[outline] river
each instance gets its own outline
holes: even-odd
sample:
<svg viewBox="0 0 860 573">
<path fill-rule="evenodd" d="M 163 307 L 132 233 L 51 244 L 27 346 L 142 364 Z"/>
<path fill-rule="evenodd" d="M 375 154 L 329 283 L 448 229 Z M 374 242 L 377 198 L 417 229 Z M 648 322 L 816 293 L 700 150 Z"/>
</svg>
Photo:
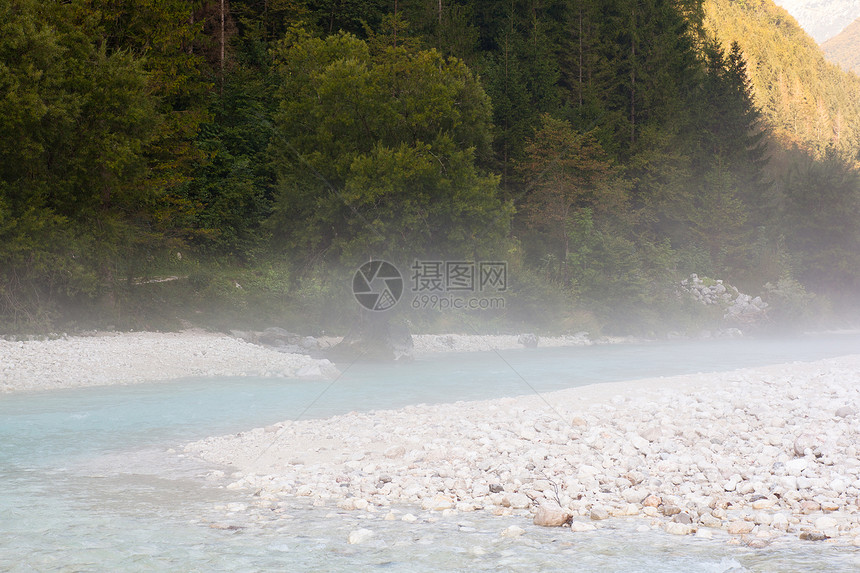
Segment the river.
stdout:
<svg viewBox="0 0 860 573">
<path fill-rule="evenodd" d="M 364 524 L 366 515 L 300 505 L 276 526 L 269 520 L 224 526 L 224 505 L 243 501 L 243 493 L 224 489 L 224 482 L 207 478 L 212 468 L 179 455 L 183 444 L 206 436 L 235 432 L 288 419 L 326 417 L 349 411 L 401 407 L 408 404 L 484 399 L 544 392 L 587 384 L 819 359 L 860 352 L 860 333 L 785 338 L 693 341 L 451 354 L 404 364 L 359 364 L 343 367 L 344 375 L 332 382 L 243 378 L 199 379 L 6 395 L 0 398 L 0 571 L 330 571 L 363 570 L 430 571 L 453 570 L 711 571 L 860 570 L 860 550 L 823 544 L 773 545 L 761 551 L 727 544 L 725 539 L 678 538 L 661 532 L 634 532 L 640 521 L 615 519 L 608 529 L 584 534 L 535 527 L 520 518 L 501 518 L 477 513 L 412 524 L 373 520 L 376 535 L 371 542 L 351 547 L 345 541 L 349 531 Z M 501 538 L 499 531 L 514 523 L 528 530 L 518 539 Z"/>
</svg>

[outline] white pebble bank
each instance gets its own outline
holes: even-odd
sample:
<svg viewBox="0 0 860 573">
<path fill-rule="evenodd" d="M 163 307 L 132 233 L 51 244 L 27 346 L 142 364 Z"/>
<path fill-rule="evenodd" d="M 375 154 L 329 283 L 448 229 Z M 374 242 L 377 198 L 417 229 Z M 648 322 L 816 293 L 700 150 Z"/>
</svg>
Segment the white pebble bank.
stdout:
<svg viewBox="0 0 860 573">
<path fill-rule="evenodd" d="M 643 519 L 643 529 L 661 527 L 669 534 L 725 535 L 728 540 L 761 547 L 779 539 L 827 539 L 860 544 L 860 415 L 860 355 L 815 362 L 589 386 L 545 394 L 476 402 L 412 406 L 396 410 L 346 414 L 326 419 L 285 422 L 235 435 L 210 438 L 188 445 L 185 450 L 210 462 L 232 466 L 235 481 L 226 487 L 248 493 L 249 511 L 265 509 L 272 520 L 293 498 L 303 498 L 317 506 L 364 512 L 372 519 L 390 517 L 387 507 L 406 504 L 415 513 L 447 515 L 478 510 L 531 520 L 541 505 L 561 511 L 541 513 L 555 521 L 572 515 L 571 536 L 602 527 L 605 519 L 629 517 Z"/>
<path fill-rule="evenodd" d="M 194 330 L 175 333 L 103 333 L 96 336 L 73 336 L 50 340 L 14 341 L 0 340 L 0 392 L 40 390 L 85 386 L 120 384 L 203 376 L 249 376 L 331 378 L 339 373 L 329 360 L 316 360 L 304 355 L 282 353 L 227 336 Z"/>
</svg>

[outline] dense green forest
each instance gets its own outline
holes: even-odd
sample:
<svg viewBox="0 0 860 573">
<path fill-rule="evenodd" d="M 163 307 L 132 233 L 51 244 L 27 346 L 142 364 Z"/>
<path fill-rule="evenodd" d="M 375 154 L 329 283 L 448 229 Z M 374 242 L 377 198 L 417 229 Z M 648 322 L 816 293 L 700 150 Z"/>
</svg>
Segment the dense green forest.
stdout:
<svg viewBox="0 0 860 573">
<path fill-rule="evenodd" d="M 690 272 L 730 280 L 747 291 L 781 297 L 787 318 L 844 313 L 860 291 L 860 92 L 834 68 L 791 68 L 765 75 L 767 50 L 755 52 L 741 41 L 773 37 L 728 25 L 724 34 L 714 13 L 762 2 L 717 2 L 706 25 L 702 0 L 445 0 L 213 0 L 68 1 L 0 0 L 0 324 L 5 331 L 93 327 L 172 328 L 190 323 L 223 328 L 236 324 L 279 325 L 310 332 L 335 329 L 358 312 L 349 290 L 351 273 L 365 260 L 383 257 L 406 268 L 414 259 L 506 261 L 510 280 L 505 311 L 479 316 L 486 328 L 591 329 L 646 333 L 700 325 L 707 318 L 677 297 L 674 284 Z M 450 328 L 450 314 L 424 312 L 410 318 L 421 328 Z M 807 38 L 797 30 L 769 49 L 798 53 Z"/>
</svg>

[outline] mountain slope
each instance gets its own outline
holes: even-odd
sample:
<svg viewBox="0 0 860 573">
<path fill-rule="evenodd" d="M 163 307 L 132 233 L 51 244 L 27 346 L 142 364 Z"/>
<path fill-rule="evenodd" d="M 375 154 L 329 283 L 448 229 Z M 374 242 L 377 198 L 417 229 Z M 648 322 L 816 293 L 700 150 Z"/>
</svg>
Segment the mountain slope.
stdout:
<svg viewBox="0 0 860 573">
<path fill-rule="evenodd" d="M 730 0 L 705 0 L 705 26 L 727 47 L 733 40 L 738 42 L 747 61 L 756 101 L 780 137 L 819 151 L 832 145 L 855 156 L 860 150 L 860 77 L 842 70 L 834 64 L 828 62 L 812 38 L 803 31 L 792 16 L 769 0 L 748 0 L 743 3 Z"/>
<path fill-rule="evenodd" d="M 860 0 L 775 0 L 776 4 L 782 7 L 795 17 L 805 31 L 820 44 L 835 36 L 855 19 L 860 17 Z"/>
<path fill-rule="evenodd" d="M 860 74 L 860 17 L 847 27 L 838 35 L 825 42 L 821 47 L 828 59 L 833 62 L 836 63 L 846 70 L 850 70 Z"/>
</svg>

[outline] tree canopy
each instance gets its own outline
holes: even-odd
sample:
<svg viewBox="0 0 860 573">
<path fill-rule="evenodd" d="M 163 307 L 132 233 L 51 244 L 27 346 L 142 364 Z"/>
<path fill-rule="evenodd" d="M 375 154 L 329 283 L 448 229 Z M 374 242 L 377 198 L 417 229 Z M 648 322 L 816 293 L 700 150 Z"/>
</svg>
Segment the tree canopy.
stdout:
<svg viewBox="0 0 860 573">
<path fill-rule="evenodd" d="M 803 284 L 821 295 L 849 301 L 860 284 L 857 208 L 860 203 L 860 80 L 827 63 L 817 46 L 771 0 L 529 0 L 271 1 L 149 0 L 142 2 L 0 0 L 0 328 L 48 328 L 94 315 L 100 323 L 132 325 L 158 306 L 174 319 L 194 319 L 225 303 L 241 318 L 252 305 L 322 323 L 327 312 L 336 315 L 334 271 L 374 258 L 504 259 L 516 270 L 507 320 L 594 315 L 607 326 L 635 321 L 654 329 L 659 309 L 675 308 L 670 283 L 690 272 L 724 277 L 755 290 L 767 283 Z M 536 309 L 548 300 L 555 310 L 542 314 Z"/>
</svg>

